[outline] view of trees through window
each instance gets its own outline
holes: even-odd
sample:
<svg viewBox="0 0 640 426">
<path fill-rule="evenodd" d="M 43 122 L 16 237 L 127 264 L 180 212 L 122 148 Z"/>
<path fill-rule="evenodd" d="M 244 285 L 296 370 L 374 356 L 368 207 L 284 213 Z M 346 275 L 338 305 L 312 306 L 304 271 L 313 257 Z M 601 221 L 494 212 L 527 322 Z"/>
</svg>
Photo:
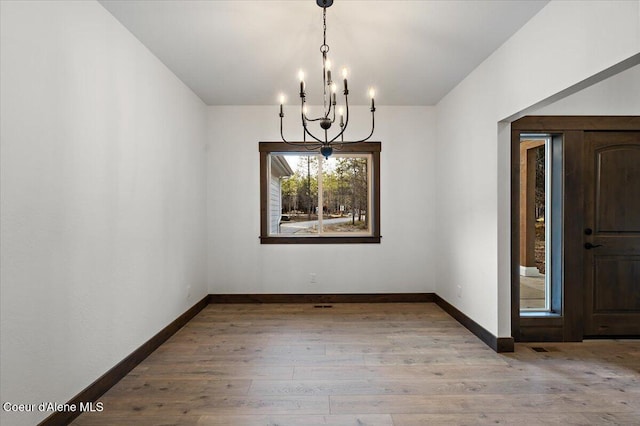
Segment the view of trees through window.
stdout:
<svg viewBox="0 0 640 426">
<path fill-rule="evenodd" d="M 535 149 L 536 156 L 535 177 L 535 242 L 535 255 L 536 265 L 540 273 L 544 275 L 546 268 L 546 228 L 545 219 L 546 197 L 546 151 L 545 144 Z"/>
<path fill-rule="evenodd" d="M 290 168 L 289 175 L 279 176 L 280 201 L 275 193 L 271 195 L 272 203 L 280 203 L 280 210 L 270 209 L 273 215 L 278 210 L 280 215 L 277 233 L 283 235 L 302 235 L 348 233 L 370 234 L 369 204 L 370 200 L 370 154 L 337 154 L 326 159 L 320 155 L 295 153 L 296 154 L 279 154 L 275 156 L 285 159 Z"/>
</svg>

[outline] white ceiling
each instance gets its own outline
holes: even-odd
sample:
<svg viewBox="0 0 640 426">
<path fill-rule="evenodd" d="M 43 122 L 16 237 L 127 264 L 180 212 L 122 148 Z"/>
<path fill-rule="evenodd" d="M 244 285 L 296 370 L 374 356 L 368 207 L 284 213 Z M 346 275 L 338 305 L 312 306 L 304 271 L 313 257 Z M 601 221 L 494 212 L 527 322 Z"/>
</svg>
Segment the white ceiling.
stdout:
<svg viewBox="0 0 640 426">
<path fill-rule="evenodd" d="M 208 105 L 274 105 L 280 92 L 286 93 L 290 102 L 297 102 L 299 87 L 297 75 L 300 68 L 307 72 L 308 103 L 320 103 L 321 78 L 322 11 L 313 0 L 267 1 L 158 0 L 98 0 L 107 9 Z M 368 86 L 376 86 L 376 103 L 386 105 L 434 105 L 546 4 L 546 0 L 388 1 L 335 0 L 333 6 L 327 9 L 327 42 L 332 62 L 338 67 L 347 66 L 350 71 L 349 86 L 351 104 L 366 104 Z"/>
</svg>

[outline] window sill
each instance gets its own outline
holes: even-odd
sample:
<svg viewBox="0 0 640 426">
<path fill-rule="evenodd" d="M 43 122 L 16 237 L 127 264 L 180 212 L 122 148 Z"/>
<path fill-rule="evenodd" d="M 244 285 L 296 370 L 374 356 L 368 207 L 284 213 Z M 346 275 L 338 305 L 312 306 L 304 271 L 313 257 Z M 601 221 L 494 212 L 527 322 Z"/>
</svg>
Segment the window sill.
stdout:
<svg viewBox="0 0 640 426">
<path fill-rule="evenodd" d="M 562 317 L 562 315 L 554 312 L 534 311 L 521 311 L 520 313 L 520 317 L 523 318 L 558 318 Z"/>
<path fill-rule="evenodd" d="M 263 244 L 358 244 L 367 243 L 378 244 L 382 241 L 380 236 L 330 236 L 290 237 L 268 236 L 266 237 L 260 237 L 260 243 Z"/>
</svg>

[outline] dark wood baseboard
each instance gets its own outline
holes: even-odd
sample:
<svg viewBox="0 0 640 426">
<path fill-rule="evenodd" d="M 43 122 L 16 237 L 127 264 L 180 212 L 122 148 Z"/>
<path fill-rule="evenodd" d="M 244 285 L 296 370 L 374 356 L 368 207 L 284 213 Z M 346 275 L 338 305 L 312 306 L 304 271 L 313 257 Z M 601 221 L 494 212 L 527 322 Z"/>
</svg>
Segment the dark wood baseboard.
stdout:
<svg viewBox="0 0 640 426">
<path fill-rule="evenodd" d="M 494 335 L 438 295 L 435 295 L 435 303 L 451 316 L 495 351 L 499 353 L 514 351 L 514 339 L 511 337 L 505 338 L 501 338 Z"/>
<path fill-rule="evenodd" d="M 307 303 L 316 304 L 339 303 L 437 303 L 441 308 L 473 333 L 489 346 L 497 352 L 513 352 L 514 348 L 513 338 L 498 338 L 489 332 L 436 294 L 432 293 L 374 293 L 372 294 L 215 294 L 209 294 L 151 338 L 128 356 L 96 380 L 67 403 L 79 406 L 80 402 L 85 403 L 97 401 L 101 396 L 125 376 L 209 304 L 256 303 Z M 77 412 L 55 412 L 41 422 L 38 426 L 49 426 L 68 425 L 82 413 Z"/>
<path fill-rule="evenodd" d="M 99 398 L 146 358 L 163 343 L 187 323 L 205 307 L 209 302 L 210 296 L 207 295 L 188 310 L 177 318 L 129 355 L 91 384 L 68 402 L 68 404 L 74 404 L 77 408 L 80 403 L 95 402 Z M 73 412 L 57 412 L 52 414 L 40 423 L 39 426 L 50 426 L 67 425 L 82 413 L 78 411 Z"/>
<path fill-rule="evenodd" d="M 434 303 L 436 296 L 434 293 L 375 293 L 371 294 L 209 294 L 209 303 L 216 304 L 251 303 L 305 303 L 316 304 L 341 303 Z"/>
</svg>

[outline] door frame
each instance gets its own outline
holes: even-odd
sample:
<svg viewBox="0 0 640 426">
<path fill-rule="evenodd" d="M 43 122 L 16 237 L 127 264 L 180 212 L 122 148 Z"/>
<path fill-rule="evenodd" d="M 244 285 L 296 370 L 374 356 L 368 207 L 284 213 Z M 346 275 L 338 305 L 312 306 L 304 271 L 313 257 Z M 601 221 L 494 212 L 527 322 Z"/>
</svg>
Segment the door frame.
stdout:
<svg viewBox="0 0 640 426">
<path fill-rule="evenodd" d="M 584 293 L 584 256 L 574 254 L 583 252 L 584 208 L 584 131 L 640 131 L 640 116 L 526 116 L 511 123 L 511 324 L 512 336 L 516 342 L 533 341 L 582 341 L 584 335 L 582 326 Z M 546 133 L 563 136 L 563 216 L 562 279 L 562 305 L 561 314 L 557 315 L 526 317 L 520 317 L 520 281 L 519 277 L 520 223 L 520 136 L 524 133 Z"/>
</svg>

